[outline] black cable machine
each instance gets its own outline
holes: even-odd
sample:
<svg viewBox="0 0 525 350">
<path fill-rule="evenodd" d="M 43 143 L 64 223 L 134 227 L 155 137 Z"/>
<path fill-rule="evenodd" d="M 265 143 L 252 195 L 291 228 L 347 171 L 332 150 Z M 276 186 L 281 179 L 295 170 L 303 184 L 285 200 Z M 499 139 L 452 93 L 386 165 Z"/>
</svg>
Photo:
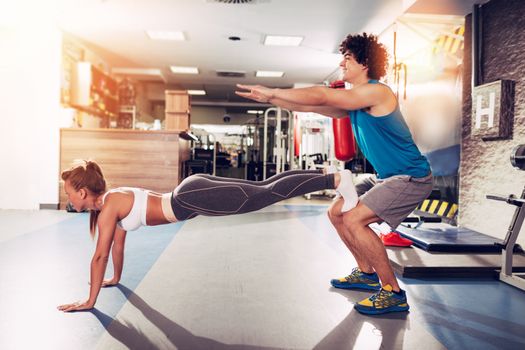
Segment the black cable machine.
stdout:
<svg viewBox="0 0 525 350">
<path fill-rule="evenodd" d="M 508 229 L 507 234 L 503 242 L 498 244 L 502 250 L 502 263 L 501 270 L 499 274 L 499 279 L 504 282 L 514 286 L 525 291 L 525 273 L 513 273 L 513 253 L 517 238 L 520 232 L 525 216 L 525 186 L 519 198 L 512 194 L 506 197 L 494 195 L 487 195 L 487 198 L 492 200 L 503 201 L 516 207 L 514 214 Z M 511 162 L 513 166 L 521 170 L 525 170 L 525 145 L 518 145 L 513 151 L 511 155 Z"/>
</svg>

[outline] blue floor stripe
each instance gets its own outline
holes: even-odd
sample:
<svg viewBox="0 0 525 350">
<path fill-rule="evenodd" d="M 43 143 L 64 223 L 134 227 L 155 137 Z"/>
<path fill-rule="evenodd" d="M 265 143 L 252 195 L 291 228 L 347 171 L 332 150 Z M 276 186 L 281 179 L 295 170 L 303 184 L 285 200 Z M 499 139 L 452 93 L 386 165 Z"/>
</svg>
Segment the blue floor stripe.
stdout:
<svg viewBox="0 0 525 350">
<path fill-rule="evenodd" d="M 525 293 L 517 289 L 495 280 L 434 280 L 430 279 L 422 280 L 406 279 L 402 281 L 408 285 L 411 297 L 417 304 L 418 311 L 422 316 L 429 331 L 441 342 L 450 349 L 478 348 L 483 349 L 512 349 L 525 348 L 525 317 Z"/>
</svg>

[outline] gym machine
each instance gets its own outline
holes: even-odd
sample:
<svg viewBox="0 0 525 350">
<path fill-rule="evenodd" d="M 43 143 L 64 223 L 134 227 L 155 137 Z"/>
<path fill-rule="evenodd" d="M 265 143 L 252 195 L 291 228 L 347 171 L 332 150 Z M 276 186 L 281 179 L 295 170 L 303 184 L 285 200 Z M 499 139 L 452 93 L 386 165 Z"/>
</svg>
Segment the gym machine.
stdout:
<svg viewBox="0 0 525 350">
<path fill-rule="evenodd" d="M 266 180 L 267 176 L 268 156 L 268 127 L 269 113 L 274 111 L 276 115 L 275 140 L 274 138 L 276 161 L 275 160 L 276 167 L 276 175 L 282 172 L 286 169 L 285 164 L 289 162 L 293 164 L 294 146 L 292 138 L 293 122 L 293 118 L 292 114 L 289 110 L 278 107 L 273 107 L 267 109 L 264 113 L 263 149 L 263 173 L 262 180 Z M 281 114 L 286 111 L 287 116 L 284 120 L 288 120 L 288 128 L 283 135 L 281 123 L 283 119 Z"/>
<path fill-rule="evenodd" d="M 270 107 L 264 113 L 263 118 L 257 117 L 245 124 L 246 128 L 246 132 L 241 142 L 246 141 L 245 174 L 245 179 L 259 181 L 264 180 L 274 175 L 290 169 L 294 169 L 294 159 L 293 126 L 293 116 L 291 111 L 277 107 Z"/>
<path fill-rule="evenodd" d="M 463 227 L 459 227 L 445 224 L 435 226 L 422 227 L 423 222 L 439 222 L 439 219 L 430 217 L 428 218 L 409 217 L 395 230 L 404 238 L 410 239 L 416 246 L 428 252 L 469 253 L 501 253 L 503 257 L 502 270 L 502 279 L 512 275 L 512 263 L 513 253 L 522 252 L 522 248 L 516 243 L 525 215 L 525 209 L 522 210 L 522 206 L 525 201 L 525 189 L 520 199 L 513 195 L 507 197 L 495 195 L 486 195 L 487 198 L 493 200 L 504 201 L 517 207 L 506 237 L 504 240 L 496 239 L 494 237 Z M 512 151 L 511 160 L 512 165 L 522 170 L 525 170 L 525 145 L 519 145 Z M 525 280 L 520 279 L 523 286 L 525 290 Z"/>
<path fill-rule="evenodd" d="M 508 229 L 506 237 L 502 243 L 495 243 L 502 248 L 502 264 L 499 279 L 504 282 L 520 289 L 525 290 L 525 273 L 513 273 L 513 257 L 514 247 L 525 217 L 525 186 L 519 198 L 512 194 L 506 197 L 494 195 L 487 195 L 486 198 L 492 200 L 503 201 L 516 207 L 514 214 Z M 521 170 L 525 170 L 525 145 L 519 145 L 513 149 L 510 159 L 512 165 Z"/>
</svg>

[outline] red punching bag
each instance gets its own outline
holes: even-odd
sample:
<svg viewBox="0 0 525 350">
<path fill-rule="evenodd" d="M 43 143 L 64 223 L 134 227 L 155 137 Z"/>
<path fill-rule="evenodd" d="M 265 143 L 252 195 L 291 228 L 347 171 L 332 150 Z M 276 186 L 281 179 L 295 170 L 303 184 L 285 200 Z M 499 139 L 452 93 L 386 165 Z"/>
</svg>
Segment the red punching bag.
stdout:
<svg viewBox="0 0 525 350">
<path fill-rule="evenodd" d="M 294 138 L 294 156 L 299 158 L 300 154 L 301 136 L 301 128 L 299 123 L 300 123 L 298 116 L 294 113 L 293 117 L 294 119 L 294 132 L 293 130 Z"/>
<path fill-rule="evenodd" d="M 356 154 L 356 147 L 352 128 L 349 117 L 344 118 L 335 118 L 331 121 L 333 121 L 334 146 L 335 154 L 336 158 L 341 161 L 348 161 L 354 158 Z M 345 89 L 344 81 L 338 80 L 340 81 L 335 81 L 330 84 L 330 88 L 341 89 Z"/>
</svg>

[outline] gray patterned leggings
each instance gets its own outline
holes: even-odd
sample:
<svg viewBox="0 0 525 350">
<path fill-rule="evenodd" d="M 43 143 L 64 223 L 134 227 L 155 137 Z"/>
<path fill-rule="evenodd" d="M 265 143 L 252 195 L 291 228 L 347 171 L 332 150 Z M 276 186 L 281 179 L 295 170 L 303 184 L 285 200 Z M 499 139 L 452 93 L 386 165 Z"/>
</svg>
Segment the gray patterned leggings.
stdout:
<svg viewBox="0 0 525 350">
<path fill-rule="evenodd" d="M 198 215 L 213 216 L 219 216 L 239 214 L 255 211 L 282 200 L 325 189 L 334 189 L 334 174 L 323 175 L 321 170 L 293 170 L 278 174 L 264 181 L 253 181 L 212 176 L 204 174 L 197 174 L 184 179 L 181 183 L 173 192 L 171 198 L 171 207 L 175 216 L 178 221 L 188 220 Z"/>
</svg>

